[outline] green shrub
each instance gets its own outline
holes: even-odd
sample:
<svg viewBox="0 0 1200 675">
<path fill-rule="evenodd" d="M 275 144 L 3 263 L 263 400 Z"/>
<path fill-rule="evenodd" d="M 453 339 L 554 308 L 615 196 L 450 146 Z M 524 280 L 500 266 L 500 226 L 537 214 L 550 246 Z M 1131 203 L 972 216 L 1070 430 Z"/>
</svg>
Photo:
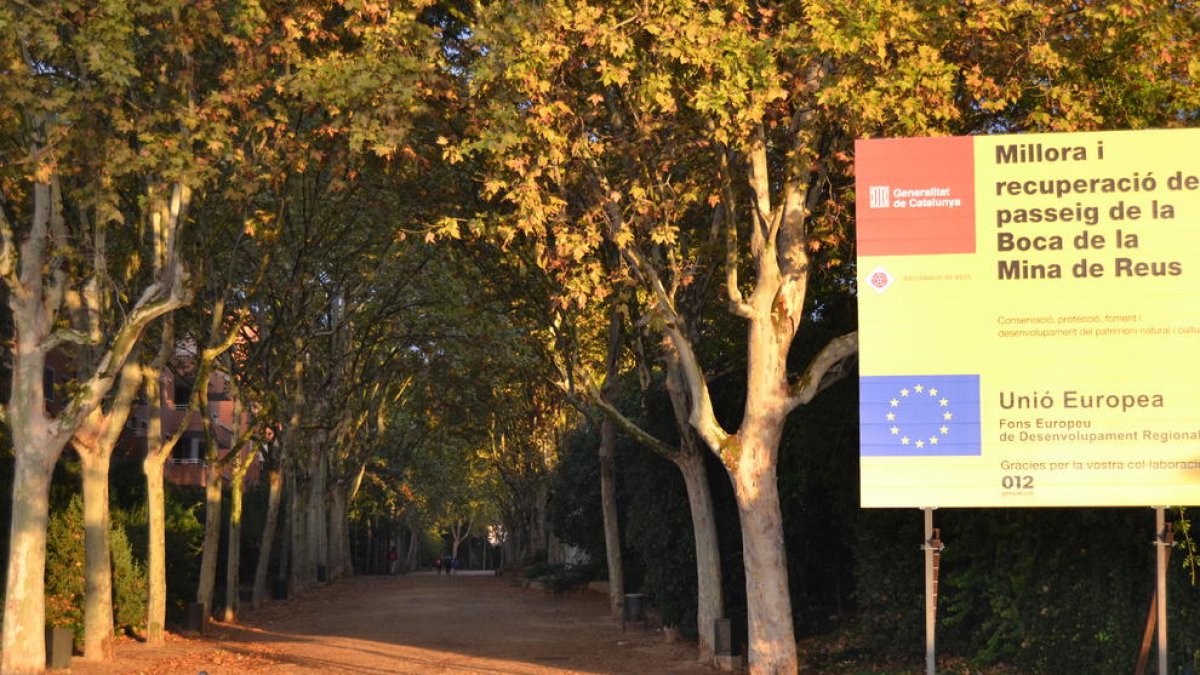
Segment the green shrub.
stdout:
<svg viewBox="0 0 1200 675">
<path fill-rule="evenodd" d="M 113 527 L 111 539 L 111 549 L 113 584 L 114 620 L 118 629 L 135 630 L 145 625 L 147 611 L 148 589 L 146 570 L 135 557 L 128 537 L 122 527 Z"/>
<path fill-rule="evenodd" d="M 525 575 L 526 579 L 539 582 L 546 588 L 556 593 L 564 592 L 584 585 L 595 579 L 599 570 L 599 565 L 592 563 L 573 565 L 542 563 L 538 563 L 526 569 Z"/>
<path fill-rule="evenodd" d="M 82 497 L 75 495 L 69 501 L 66 508 L 53 512 L 49 521 L 47 534 L 46 573 L 46 625 L 53 627 L 70 627 L 79 638 L 83 633 L 83 609 L 85 585 L 84 563 L 85 555 Z"/>
<path fill-rule="evenodd" d="M 66 507 L 51 514 L 47 535 L 46 582 L 46 626 L 69 627 L 82 638 L 85 591 L 85 553 L 82 497 L 73 495 Z M 143 625 L 146 617 L 147 581 L 145 569 L 135 556 L 124 528 L 115 524 L 110 539 L 115 625 L 123 629 L 134 629 Z M 120 511 L 113 511 L 114 524 L 125 520 L 128 516 Z"/>
<path fill-rule="evenodd" d="M 540 562 L 526 567 L 524 571 L 524 577 L 528 580 L 536 580 L 555 573 L 565 565 Z"/>
</svg>

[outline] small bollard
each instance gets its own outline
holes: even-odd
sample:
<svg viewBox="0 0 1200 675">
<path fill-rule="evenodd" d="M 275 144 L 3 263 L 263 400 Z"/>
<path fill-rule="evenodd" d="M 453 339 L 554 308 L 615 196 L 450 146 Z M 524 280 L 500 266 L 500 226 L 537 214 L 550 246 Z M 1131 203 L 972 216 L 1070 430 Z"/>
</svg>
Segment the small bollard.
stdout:
<svg viewBox="0 0 1200 675">
<path fill-rule="evenodd" d="M 46 648 L 46 669 L 70 669 L 73 652 L 74 632 L 68 627 L 48 627 L 45 632 Z"/>
<path fill-rule="evenodd" d="M 731 620 L 727 618 L 714 620 L 714 655 L 716 664 L 719 670 L 729 672 L 739 669 L 739 659 L 733 655 L 733 641 Z"/>
<path fill-rule="evenodd" d="M 732 639 L 732 627 L 731 620 L 727 618 L 722 618 L 714 620 L 714 653 L 718 656 L 731 656 L 733 644 Z"/>
<path fill-rule="evenodd" d="M 622 631 L 624 632 L 626 623 L 636 621 L 645 621 L 645 615 L 644 596 L 641 594 L 624 594 L 624 600 L 622 618 Z"/>
<path fill-rule="evenodd" d="M 185 618 L 184 631 L 204 632 L 207 616 L 206 605 L 203 603 L 194 602 L 188 604 Z"/>
</svg>

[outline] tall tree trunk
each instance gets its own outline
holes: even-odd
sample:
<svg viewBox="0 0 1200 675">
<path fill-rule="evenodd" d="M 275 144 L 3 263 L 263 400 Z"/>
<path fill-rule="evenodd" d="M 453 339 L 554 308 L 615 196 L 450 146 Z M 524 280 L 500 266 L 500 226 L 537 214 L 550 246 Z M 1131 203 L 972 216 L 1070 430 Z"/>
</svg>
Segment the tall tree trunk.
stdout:
<svg viewBox="0 0 1200 675">
<path fill-rule="evenodd" d="M 606 417 L 601 423 L 601 438 L 599 454 L 602 510 L 609 584 L 609 603 L 612 616 L 620 618 L 623 609 L 625 586 L 614 472 L 615 438 L 614 423 Z"/>
<path fill-rule="evenodd" d="M 305 502 L 306 510 L 304 514 L 305 552 L 309 567 L 304 571 L 306 583 L 313 583 L 318 579 L 320 568 L 326 566 L 327 546 L 327 523 L 325 511 L 326 483 L 326 470 L 324 457 L 319 455 L 320 459 L 315 462 L 310 478 Z"/>
<path fill-rule="evenodd" d="M 142 463 L 147 485 L 148 533 L 149 538 L 147 571 L 148 575 L 147 635 L 147 643 L 152 646 L 161 645 L 165 641 L 166 595 L 167 591 L 165 549 L 165 507 L 164 468 L 163 463 L 149 453 Z"/>
<path fill-rule="evenodd" d="M 745 454 L 734 476 L 735 490 L 741 523 L 746 584 L 751 661 L 751 672 L 755 675 L 782 675 L 798 672 L 798 659 L 794 631 L 781 517 L 774 463 L 762 461 L 761 456 L 768 450 L 748 444 L 743 449 Z"/>
<path fill-rule="evenodd" d="M 163 408 L 167 404 L 161 393 L 162 372 L 176 351 L 174 321 L 169 317 L 164 321 L 158 352 L 151 364 L 143 370 L 143 379 L 149 415 L 147 426 L 147 452 L 143 462 L 143 471 L 146 477 L 148 522 L 148 563 L 147 643 L 153 646 L 165 643 L 166 606 L 167 602 L 166 545 L 164 466 L 172 451 L 181 439 L 188 425 L 191 413 L 184 417 L 169 437 L 163 435 Z"/>
<path fill-rule="evenodd" d="M 293 520 L 290 514 L 291 496 L 295 488 L 288 472 L 284 469 L 284 495 L 281 495 L 281 511 L 283 526 L 283 530 L 280 537 L 280 555 L 276 578 L 290 590 L 292 581 L 292 570 L 295 566 L 292 536 Z M 286 504 L 289 510 L 283 510 Z"/>
<path fill-rule="evenodd" d="M 301 484 L 299 469 L 293 465 L 289 467 L 290 485 L 288 522 L 290 526 L 289 549 L 290 554 L 289 591 L 294 592 L 309 585 L 312 580 L 310 567 L 311 561 L 308 548 L 308 535 L 305 531 L 308 511 L 307 500 L 310 490 L 306 485 Z"/>
<path fill-rule="evenodd" d="M 543 552 L 548 553 L 549 534 L 548 519 L 549 488 L 544 486 L 540 486 L 537 491 L 537 501 L 535 511 L 535 520 L 534 524 L 535 540 L 535 552 Z"/>
<path fill-rule="evenodd" d="M 348 544 L 347 526 L 348 522 L 347 505 L 347 489 L 340 484 L 336 484 L 329 489 L 328 508 L 328 558 L 330 565 L 328 572 L 328 579 L 339 578 L 346 575 L 347 571 L 344 567 L 344 563 L 347 556 L 346 548 Z"/>
<path fill-rule="evenodd" d="M 81 451 L 85 553 L 84 657 L 90 659 L 107 659 L 112 657 L 114 646 L 113 594 L 110 533 L 109 490 L 110 452 Z"/>
<path fill-rule="evenodd" d="M 352 475 L 347 478 L 338 477 L 329 488 L 328 511 L 328 545 L 329 579 L 339 578 L 354 575 L 354 570 L 350 540 L 349 509 L 360 488 L 366 469 L 366 459 L 355 468 Z M 367 551 L 368 560 L 373 565 L 372 551 Z"/>
<path fill-rule="evenodd" d="M 0 671 L 6 675 L 30 675 L 44 672 L 46 662 L 44 634 L 45 622 L 45 603 L 44 588 L 46 537 L 49 513 L 49 490 L 53 468 L 63 446 L 46 439 L 40 443 L 16 443 L 10 543 L 3 625 L 3 651 L 0 655 Z"/>
<path fill-rule="evenodd" d="M 91 659 L 112 658 L 114 645 L 114 618 L 112 598 L 111 525 L 109 495 L 109 475 L 112 455 L 121 431 L 130 415 L 134 399 L 142 381 L 142 369 L 135 356 L 122 369 L 117 392 L 107 413 L 99 406 L 87 416 L 71 440 L 81 459 L 84 515 L 85 557 L 84 657 Z"/>
<path fill-rule="evenodd" d="M 601 421 L 599 455 L 602 515 L 605 538 L 606 560 L 608 572 L 610 613 L 615 617 L 621 617 L 624 601 L 625 585 L 615 479 L 615 460 L 616 430 L 614 421 L 606 415 Z M 622 338 L 619 297 L 615 297 L 610 301 L 606 351 L 606 366 L 605 379 L 600 395 L 605 404 L 615 407 L 618 391 L 619 361 L 623 343 Z M 615 251 L 610 247 L 610 266 L 617 267 L 620 263 Z"/>
<path fill-rule="evenodd" d="M 242 522 L 244 497 L 244 481 L 249 465 L 239 458 L 233 467 L 231 479 L 231 494 L 228 536 L 225 606 L 222 617 L 223 621 L 230 623 L 236 621 L 239 604 L 240 564 Z M 252 458 L 254 452 L 243 450 Z"/>
<path fill-rule="evenodd" d="M 0 409 L 12 436 L 15 457 L 12 514 L 0 660 L 0 672 L 13 675 L 41 672 L 45 669 L 45 548 L 49 511 L 49 488 L 53 468 L 68 440 L 92 411 L 99 407 L 148 323 L 186 302 L 185 273 L 176 256 L 177 235 L 191 193 L 185 184 L 176 184 L 169 204 L 151 197 L 152 206 L 161 213 L 154 234 L 161 256 L 155 260 L 155 278 L 121 320 L 118 328 L 108 336 L 107 348 L 97 350 L 97 359 L 76 373 L 79 384 L 55 420 L 47 416 L 43 375 L 46 354 L 63 335 L 58 333 L 71 265 L 63 258 L 73 249 L 65 224 L 58 176 L 53 174 L 48 181 L 34 182 L 30 187 L 33 204 L 27 233 L 19 242 L 2 208 L 0 212 L 0 242 L 5 253 L 0 261 L 0 275 L 6 283 L 14 330 L 11 344 L 12 377 L 9 399 Z M 102 246 L 97 249 L 91 280 L 103 284 L 106 265 Z M 44 132 L 49 131 L 46 118 L 31 121 Z M 84 311 L 100 312 L 99 304 L 93 304 Z M 84 292 L 85 304 L 98 299 Z M 31 147 L 34 156 L 44 149 Z"/>
<path fill-rule="evenodd" d="M 341 530 L 341 544 L 342 558 L 340 563 L 341 571 L 339 576 L 355 576 L 355 572 L 353 551 L 352 544 L 352 533 L 348 517 L 349 513 L 347 509 L 343 514 Z"/>
<path fill-rule="evenodd" d="M 688 497 L 693 529 L 697 576 L 697 626 L 699 638 L 699 661 L 707 663 L 714 659 L 714 629 L 716 620 L 724 616 L 722 584 L 722 571 L 712 497 L 704 455 L 694 444 L 687 444 L 673 460 L 683 475 Z"/>
<path fill-rule="evenodd" d="M 692 521 L 697 571 L 697 627 L 699 639 L 699 661 L 709 663 L 715 656 L 715 622 L 724 616 L 722 570 L 714 510 L 703 448 L 689 422 L 691 407 L 678 350 L 667 348 L 665 355 L 667 370 L 666 385 L 680 437 L 679 449 L 669 456 L 682 473 L 688 497 Z"/>
<path fill-rule="evenodd" d="M 167 362 L 174 352 L 174 324 L 169 316 L 164 322 L 158 353 L 152 363 L 144 372 L 144 384 L 149 415 L 147 427 L 147 452 L 143 462 L 143 472 L 146 478 L 148 523 L 147 582 L 148 589 L 147 614 L 147 643 L 152 646 L 162 645 L 165 641 L 166 603 L 167 588 L 165 542 L 165 503 L 164 464 L 174 443 L 168 441 L 164 443 L 162 419 L 162 411 L 165 404 L 161 394 L 161 376 Z"/>
<path fill-rule="evenodd" d="M 205 622 L 212 614 L 214 609 L 213 605 L 219 548 L 222 502 L 222 478 L 219 464 L 215 457 L 211 451 L 205 467 L 205 525 L 200 572 L 195 601 L 203 605 Z"/>
<path fill-rule="evenodd" d="M 418 569 L 420 560 L 420 541 L 415 529 L 411 529 L 410 532 L 408 549 L 406 557 L 406 566 L 408 571 L 413 571 Z"/>
<path fill-rule="evenodd" d="M 789 589 L 786 556 L 776 474 L 778 448 L 788 410 L 786 357 L 794 331 L 788 332 L 780 327 L 789 322 L 763 310 L 750 324 L 747 375 L 747 396 L 741 426 L 736 437 L 735 448 L 723 448 L 722 458 L 731 472 L 741 523 L 748 612 L 750 670 L 753 675 L 773 675 L 797 672 L 798 659 Z"/>
<path fill-rule="evenodd" d="M 283 476 L 278 464 L 268 469 L 268 481 L 269 485 L 268 502 L 265 523 L 261 534 L 258 558 L 256 564 L 252 598 L 252 607 L 257 608 L 261 607 L 265 598 L 268 573 L 273 544 L 276 536 L 283 484 Z M 279 563 L 283 565 L 282 555 Z"/>
</svg>

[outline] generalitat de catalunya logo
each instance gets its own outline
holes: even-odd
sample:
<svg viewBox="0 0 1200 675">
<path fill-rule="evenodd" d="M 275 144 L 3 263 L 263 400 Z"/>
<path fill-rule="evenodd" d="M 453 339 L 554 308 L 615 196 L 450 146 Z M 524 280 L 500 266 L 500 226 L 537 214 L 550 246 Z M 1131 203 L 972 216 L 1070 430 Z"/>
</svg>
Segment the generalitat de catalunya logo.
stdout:
<svg viewBox="0 0 1200 675">
<path fill-rule="evenodd" d="M 890 205 L 890 188 L 887 186 L 869 186 L 869 208 L 888 208 Z"/>
</svg>

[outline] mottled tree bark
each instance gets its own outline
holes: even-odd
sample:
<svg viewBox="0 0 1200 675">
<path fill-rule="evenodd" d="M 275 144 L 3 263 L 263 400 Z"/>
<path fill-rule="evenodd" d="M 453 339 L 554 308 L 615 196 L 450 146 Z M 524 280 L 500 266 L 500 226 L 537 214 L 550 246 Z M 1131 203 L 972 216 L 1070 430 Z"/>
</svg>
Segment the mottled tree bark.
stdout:
<svg viewBox="0 0 1200 675">
<path fill-rule="evenodd" d="M 264 525 L 260 540 L 259 555 L 256 564 L 252 596 L 252 606 L 256 608 L 261 607 L 266 596 L 266 590 L 270 559 L 278 525 L 278 520 L 282 498 L 283 478 L 282 472 L 277 465 L 267 469 L 267 475 L 269 487 L 267 511 Z"/>
<path fill-rule="evenodd" d="M 619 618 L 622 614 L 624 602 L 625 585 L 615 479 L 615 461 L 616 431 L 614 421 L 606 416 L 601 420 L 599 454 L 602 511 L 609 585 L 608 589 L 610 613 Z M 621 315 L 615 299 L 609 311 L 605 381 L 601 395 L 607 405 L 613 405 L 617 394 L 619 372 L 618 365 L 622 347 L 621 330 Z"/>
<path fill-rule="evenodd" d="M 84 657 L 90 659 L 111 659 L 114 646 L 114 616 L 112 600 L 111 525 L 109 506 L 109 476 L 112 454 L 122 429 L 131 412 L 133 402 L 142 380 L 140 365 L 135 360 L 127 363 L 122 369 L 117 392 L 107 413 L 99 406 L 89 414 L 71 440 L 81 459 L 84 515 L 85 566 Z"/>
<path fill-rule="evenodd" d="M 155 263 L 155 277 L 109 337 L 60 327 L 60 314 L 70 283 L 68 266 L 62 256 L 73 248 L 64 222 L 58 177 L 52 175 L 47 182 L 36 182 L 29 186 L 34 207 L 27 231 L 20 243 L 0 208 L 0 278 L 6 285 L 15 330 L 11 343 L 12 379 L 9 399 L 1 413 L 12 434 L 15 459 L 8 570 L 6 584 L 2 641 L 0 645 L 0 672 L 15 674 L 43 672 L 45 665 L 45 609 L 44 586 L 46 529 L 49 515 L 48 495 L 51 473 L 65 445 L 89 414 L 101 405 L 147 324 L 187 302 L 186 274 L 175 256 L 178 230 L 191 193 L 185 185 L 177 184 L 169 202 L 150 197 L 157 214 L 153 235 L 159 247 Z M 107 337 L 94 360 L 76 374 L 79 385 L 56 417 L 47 414 L 43 375 L 46 354 L 67 340 L 92 344 Z M 81 296 L 89 304 L 106 274 L 102 245 L 95 252 L 97 266 L 90 271 L 92 284 Z M 88 305 L 87 312 L 99 312 L 95 304 Z M 34 156 L 42 149 L 32 148 Z"/>
<path fill-rule="evenodd" d="M 203 606 L 205 622 L 211 616 L 214 610 L 215 583 L 219 550 L 222 503 L 222 478 L 214 447 L 210 449 L 205 467 L 205 524 L 200 569 L 195 601 Z"/>
</svg>

